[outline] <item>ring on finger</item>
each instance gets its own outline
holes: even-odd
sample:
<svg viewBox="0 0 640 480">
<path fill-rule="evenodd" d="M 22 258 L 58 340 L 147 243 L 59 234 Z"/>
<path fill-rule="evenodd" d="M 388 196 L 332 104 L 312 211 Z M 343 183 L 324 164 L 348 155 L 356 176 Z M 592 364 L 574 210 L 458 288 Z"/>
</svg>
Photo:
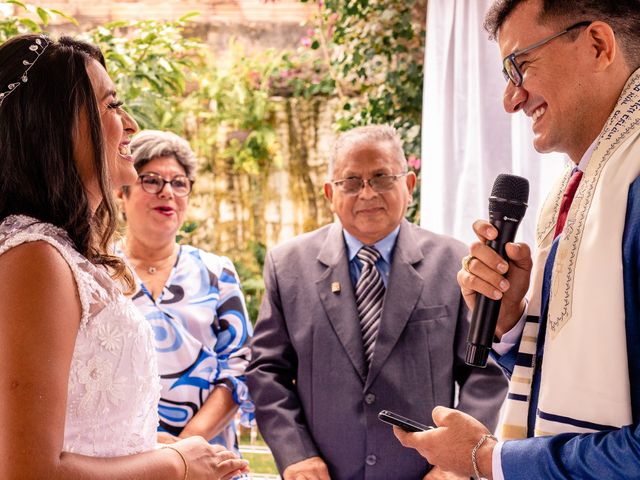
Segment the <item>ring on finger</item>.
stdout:
<svg viewBox="0 0 640 480">
<path fill-rule="evenodd" d="M 468 255 L 462 258 L 462 267 L 466 272 L 471 273 L 469 267 L 470 261 L 474 258 L 472 255 Z"/>
</svg>

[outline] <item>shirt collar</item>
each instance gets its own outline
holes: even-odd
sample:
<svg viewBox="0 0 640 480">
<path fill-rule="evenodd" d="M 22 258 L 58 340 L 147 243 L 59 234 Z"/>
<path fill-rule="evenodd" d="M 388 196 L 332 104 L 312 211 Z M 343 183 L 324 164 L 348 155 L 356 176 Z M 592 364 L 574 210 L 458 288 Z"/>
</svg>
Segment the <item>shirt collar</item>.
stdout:
<svg viewBox="0 0 640 480">
<path fill-rule="evenodd" d="M 391 264 L 391 255 L 399 233 L 400 226 L 398 226 L 388 235 L 373 245 L 380 253 L 382 258 L 387 264 Z M 360 249 L 364 244 L 348 232 L 343 227 L 343 234 L 347 246 L 349 262 L 353 260 Z"/>
<path fill-rule="evenodd" d="M 577 166 L 578 170 L 582 171 L 583 172 L 585 171 L 597 144 L 597 137 L 588 148 L 583 155 L 578 165 Z"/>
</svg>

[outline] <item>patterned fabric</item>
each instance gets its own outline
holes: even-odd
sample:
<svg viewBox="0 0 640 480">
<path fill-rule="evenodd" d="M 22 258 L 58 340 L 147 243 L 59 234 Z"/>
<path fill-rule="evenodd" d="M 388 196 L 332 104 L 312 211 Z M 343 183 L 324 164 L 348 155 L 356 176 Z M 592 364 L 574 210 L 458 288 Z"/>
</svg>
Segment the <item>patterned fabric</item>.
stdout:
<svg viewBox="0 0 640 480">
<path fill-rule="evenodd" d="M 632 421 L 628 360 L 626 342 L 622 254 L 621 250 L 629 185 L 640 175 L 640 157 L 629 153 L 635 148 L 640 115 L 640 68 L 629 78 L 611 115 L 599 137 L 569 212 L 562 235 L 554 243 L 553 235 L 564 190 L 569 181 L 569 168 L 551 192 L 541 211 L 537 232 L 538 250 L 532 274 L 532 293 L 529 303 L 529 313 L 546 321 L 540 329 L 540 340 L 534 328 L 522 337 L 512 379 L 506 404 L 503 437 L 507 439 L 572 432 L 586 433 L 629 425 Z M 533 391 L 532 384 L 539 379 L 540 385 L 534 432 L 528 431 L 527 423 Z M 545 272 L 551 250 L 556 257 Z M 543 282 L 548 286 L 548 294 L 543 294 Z M 612 293 L 594 296 L 597 292 Z M 570 363 L 572 368 L 561 368 Z"/>
<path fill-rule="evenodd" d="M 105 269 L 91 263 L 76 251 L 66 232 L 50 224 L 25 216 L 9 216 L 0 225 L 0 254 L 23 243 L 38 241 L 45 241 L 56 248 L 69 265 L 75 278 L 82 309 L 82 316 L 71 364 L 65 425 L 63 450 L 91 456 L 109 457 L 133 454 L 154 449 L 158 419 L 156 408 L 160 391 L 152 331 L 129 299 L 122 294 L 118 285 L 110 278 Z"/>
<path fill-rule="evenodd" d="M 153 328 L 162 387 L 159 409 L 160 429 L 176 436 L 198 411 L 215 387 L 228 388 L 233 394 L 234 401 L 240 406 L 243 424 L 249 424 L 253 418 L 253 407 L 244 378 L 244 371 L 250 359 L 249 341 L 252 331 L 236 271 L 232 263 L 228 258 L 212 254 L 184 244 L 180 249 L 176 263 L 159 298 L 155 301 L 139 277 L 135 274 L 138 290 L 132 300 Z M 223 432 L 210 440 L 238 453 L 235 425 L 233 421 Z M 119 248 L 118 254 L 125 256 Z"/>
<path fill-rule="evenodd" d="M 380 257 L 380 253 L 373 247 L 367 246 L 363 246 L 356 255 L 362 262 L 362 269 L 360 277 L 356 285 L 355 296 L 363 339 L 363 348 L 367 365 L 371 364 L 381 316 L 385 291 L 385 287 L 380 274 L 376 266 L 376 262 Z"/>
</svg>

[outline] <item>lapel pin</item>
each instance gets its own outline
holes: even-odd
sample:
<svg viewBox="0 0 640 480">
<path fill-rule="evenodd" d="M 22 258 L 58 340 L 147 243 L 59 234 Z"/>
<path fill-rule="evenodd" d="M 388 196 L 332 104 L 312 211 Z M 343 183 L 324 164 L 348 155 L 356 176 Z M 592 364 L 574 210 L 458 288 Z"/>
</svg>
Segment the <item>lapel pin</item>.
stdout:
<svg viewBox="0 0 640 480">
<path fill-rule="evenodd" d="M 341 287 L 339 282 L 332 282 L 331 287 L 331 292 L 335 294 L 339 294 L 341 290 Z"/>
</svg>

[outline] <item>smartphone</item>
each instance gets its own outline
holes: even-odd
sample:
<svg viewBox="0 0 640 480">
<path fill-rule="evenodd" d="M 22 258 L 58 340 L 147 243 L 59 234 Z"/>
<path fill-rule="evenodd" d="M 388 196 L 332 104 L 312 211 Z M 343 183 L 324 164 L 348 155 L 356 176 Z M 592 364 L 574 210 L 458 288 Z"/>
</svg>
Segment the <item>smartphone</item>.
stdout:
<svg viewBox="0 0 640 480">
<path fill-rule="evenodd" d="M 378 415 L 379 420 L 389 424 L 397 426 L 404 430 L 408 432 L 417 432 L 429 430 L 435 427 L 424 425 L 418 422 L 402 416 L 391 411 L 387 410 L 381 410 Z"/>
</svg>

